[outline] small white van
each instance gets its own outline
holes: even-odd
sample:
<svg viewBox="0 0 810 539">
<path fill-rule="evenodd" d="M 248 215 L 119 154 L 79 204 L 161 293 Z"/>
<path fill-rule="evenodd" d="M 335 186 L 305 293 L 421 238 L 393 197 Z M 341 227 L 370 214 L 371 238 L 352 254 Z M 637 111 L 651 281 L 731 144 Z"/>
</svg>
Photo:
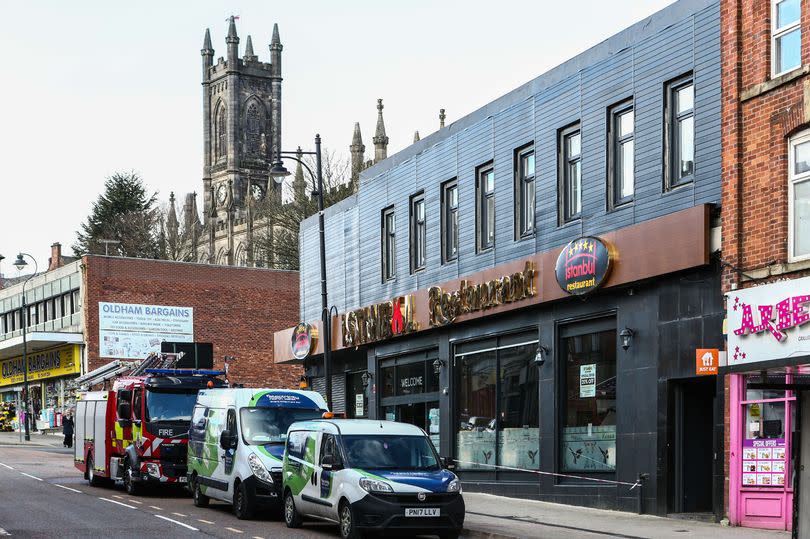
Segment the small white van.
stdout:
<svg viewBox="0 0 810 539">
<path fill-rule="evenodd" d="M 410 535 L 437 535 L 443 539 L 457 539 L 462 529 L 466 512 L 459 480 L 455 474 L 445 468 L 430 439 L 422 429 L 410 424 L 373 420 L 325 419 L 296 423 L 289 427 L 283 464 L 284 517 L 287 527 L 299 527 L 305 517 L 337 522 L 342 538 L 355 538 L 367 531 L 401 532 Z"/>
<path fill-rule="evenodd" d="M 207 506 L 211 498 L 231 503 L 237 517 L 241 519 L 251 518 L 259 506 L 268 506 L 271 511 L 281 514 L 282 459 L 289 425 L 297 421 L 320 418 L 328 406 L 320 393 L 310 391 L 234 388 L 199 390 L 189 432 L 188 457 L 188 483 L 196 506 Z"/>
</svg>

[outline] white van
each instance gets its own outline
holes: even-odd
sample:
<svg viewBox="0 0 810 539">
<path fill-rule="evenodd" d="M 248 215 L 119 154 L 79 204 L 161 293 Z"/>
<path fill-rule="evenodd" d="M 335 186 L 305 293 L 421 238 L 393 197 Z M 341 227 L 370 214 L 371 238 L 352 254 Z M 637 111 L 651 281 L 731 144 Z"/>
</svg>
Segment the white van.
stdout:
<svg viewBox="0 0 810 539">
<path fill-rule="evenodd" d="M 338 523 L 342 538 L 356 538 L 366 531 L 398 531 L 412 535 L 438 535 L 443 539 L 457 539 L 462 529 L 465 513 L 459 478 L 444 467 L 430 439 L 422 429 L 410 424 L 373 420 L 323 419 L 292 424 L 288 432 L 283 468 L 284 517 L 288 528 L 300 527 L 303 518 L 324 519 Z"/>
<path fill-rule="evenodd" d="M 288 427 L 296 421 L 320 418 L 328 406 L 320 393 L 309 391 L 265 389 L 224 388 L 200 390 L 192 415 L 188 448 L 188 483 L 196 506 L 207 506 L 210 498 L 232 503 L 236 516 L 241 519 L 251 518 L 259 505 L 269 507 L 280 515 L 281 507 L 282 460 Z"/>
</svg>

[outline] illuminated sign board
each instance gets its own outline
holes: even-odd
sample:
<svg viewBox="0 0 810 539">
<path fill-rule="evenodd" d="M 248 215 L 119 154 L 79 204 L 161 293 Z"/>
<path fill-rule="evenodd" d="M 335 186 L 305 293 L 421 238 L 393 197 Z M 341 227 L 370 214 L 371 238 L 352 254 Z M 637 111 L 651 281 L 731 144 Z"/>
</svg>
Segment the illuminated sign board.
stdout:
<svg viewBox="0 0 810 539">
<path fill-rule="evenodd" d="M 611 256 L 608 246 L 599 239 L 594 237 L 583 237 L 569 243 L 558 256 L 555 270 L 558 283 L 565 292 L 574 295 L 584 295 L 596 290 L 606 279 L 609 273 L 611 265 Z"/>
</svg>

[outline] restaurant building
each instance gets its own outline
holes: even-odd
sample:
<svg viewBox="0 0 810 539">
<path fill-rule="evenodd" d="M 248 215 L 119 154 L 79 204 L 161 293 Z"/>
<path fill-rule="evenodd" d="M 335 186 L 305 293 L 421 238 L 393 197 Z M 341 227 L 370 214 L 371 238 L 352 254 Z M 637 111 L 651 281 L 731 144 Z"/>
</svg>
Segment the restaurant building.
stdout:
<svg viewBox="0 0 810 539">
<path fill-rule="evenodd" d="M 810 165 L 810 7 L 808 0 L 725 0 L 721 1 L 722 54 L 724 73 L 722 84 L 723 159 L 723 288 L 726 303 L 728 365 L 720 370 L 725 379 L 727 400 L 726 437 L 727 512 L 730 524 L 792 531 L 794 537 L 810 537 L 810 346 Z"/>
<path fill-rule="evenodd" d="M 302 324 L 275 334 L 276 362 L 302 362 L 313 388 L 324 390 L 323 341 L 331 339 L 333 408 L 352 417 L 384 418 L 415 423 L 425 429 L 442 455 L 454 458 L 465 489 L 565 503 L 634 511 L 639 509 L 636 482 L 643 477 L 642 511 L 657 513 L 722 512 L 722 387 L 696 363 L 696 350 L 721 348 L 723 311 L 719 267 L 720 123 L 719 2 L 681 0 L 363 172 L 357 193 L 326 210 L 327 277 L 332 334 L 324 335 L 321 319 L 317 218 L 303 221 L 300 234 Z"/>
</svg>

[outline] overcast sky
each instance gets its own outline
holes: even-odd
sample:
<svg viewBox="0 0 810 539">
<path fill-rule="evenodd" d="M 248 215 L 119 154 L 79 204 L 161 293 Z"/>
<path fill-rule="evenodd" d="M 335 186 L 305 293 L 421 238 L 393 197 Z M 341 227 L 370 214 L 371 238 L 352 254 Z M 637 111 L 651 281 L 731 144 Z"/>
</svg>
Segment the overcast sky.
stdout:
<svg viewBox="0 0 810 539">
<path fill-rule="evenodd" d="M 162 199 L 202 189 L 202 130 L 201 49 L 205 27 L 210 28 L 216 58 L 225 55 L 226 17 L 239 14 L 240 58 L 249 33 L 260 60 L 269 61 L 268 46 L 274 22 L 279 24 L 283 53 L 283 149 L 310 148 L 316 131 L 322 135 L 324 146 L 347 157 L 354 123 L 360 121 L 368 159 L 373 155 L 372 137 L 376 119 L 376 98 L 383 98 L 390 155 L 411 143 L 415 129 L 424 137 L 438 128 L 438 109 L 446 108 L 448 124 L 672 2 L 672 0 L 574 0 L 565 3 L 546 0 L 438 0 L 200 1 L 30 1 L 4 2 L 0 24 L 0 50 L 4 51 L 0 100 L 4 105 L 0 133 L 0 253 L 8 258 L 0 267 L 7 276 L 17 275 L 11 263 L 18 250 L 33 254 L 41 267 L 47 264 L 51 243 L 59 241 L 67 254 L 106 177 L 117 171 L 136 170 Z"/>
</svg>

